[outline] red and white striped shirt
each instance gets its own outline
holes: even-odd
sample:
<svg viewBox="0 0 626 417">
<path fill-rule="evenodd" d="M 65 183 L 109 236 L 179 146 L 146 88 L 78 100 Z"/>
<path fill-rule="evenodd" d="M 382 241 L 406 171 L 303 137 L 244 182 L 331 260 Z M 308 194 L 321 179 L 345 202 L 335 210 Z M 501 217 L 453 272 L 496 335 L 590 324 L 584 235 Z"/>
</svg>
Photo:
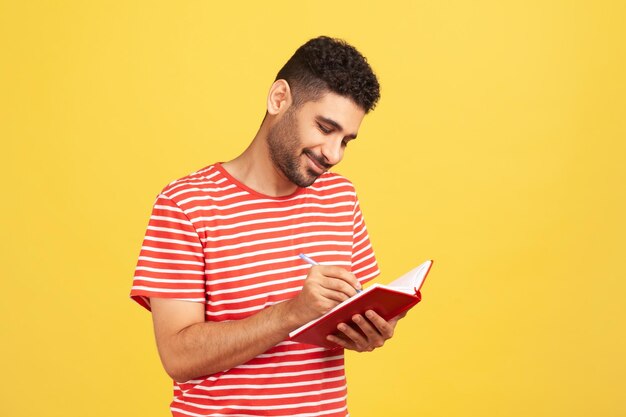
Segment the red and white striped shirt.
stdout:
<svg viewBox="0 0 626 417">
<path fill-rule="evenodd" d="M 301 289 L 309 268 L 297 255 L 304 252 L 320 263 L 345 266 L 364 284 L 379 273 L 353 185 L 339 174 L 325 173 L 311 186 L 284 197 L 269 197 L 256 192 L 237 181 L 218 163 L 170 183 L 157 197 L 144 240 L 135 273 L 131 297 L 149 310 L 149 297 L 170 298 L 205 303 L 206 321 L 218 322 L 243 319 L 267 307 L 294 297 Z M 182 383 L 174 383 L 174 398 L 170 408 L 174 416 L 319 416 L 346 416 L 347 412 L 343 350 L 284 341 L 248 362 L 225 371 Z"/>
</svg>

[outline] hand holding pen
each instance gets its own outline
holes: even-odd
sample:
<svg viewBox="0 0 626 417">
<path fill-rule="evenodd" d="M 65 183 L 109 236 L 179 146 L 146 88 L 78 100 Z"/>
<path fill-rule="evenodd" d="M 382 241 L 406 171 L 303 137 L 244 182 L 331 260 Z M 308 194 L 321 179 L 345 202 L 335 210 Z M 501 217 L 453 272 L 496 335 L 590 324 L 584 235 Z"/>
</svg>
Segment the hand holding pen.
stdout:
<svg viewBox="0 0 626 417">
<path fill-rule="evenodd" d="M 308 272 L 307 277 L 304 282 L 302 289 L 298 295 L 292 299 L 290 303 L 293 307 L 292 312 L 302 324 L 317 318 L 348 298 L 356 294 L 357 291 L 361 289 L 361 285 L 354 275 L 341 266 L 325 265 L 318 264 L 312 259 L 304 255 L 299 256 L 308 263 L 312 265 Z"/>
<path fill-rule="evenodd" d="M 344 323 L 340 323 L 337 327 L 337 333 L 327 335 L 326 339 L 340 347 L 347 349 L 361 352 L 370 351 L 382 346 L 386 340 L 393 336 L 393 332 L 397 322 L 400 318 L 404 317 L 404 313 L 388 321 L 385 320 L 372 310 L 367 310 L 364 315 L 356 314 L 352 317 L 352 324 Z M 299 254 L 299 257 L 309 264 L 313 265 L 312 269 L 320 266 L 319 264 L 305 254 Z M 358 288 L 355 284 L 356 291 L 360 293 L 360 284 L 357 279 Z M 307 277 L 307 281 L 311 278 Z"/>
<path fill-rule="evenodd" d="M 312 265 L 318 265 L 320 264 L 305 254 L 301 253 L 298 256 L 303 260 L 309 264 Z M 358 293 L 362 291 L 359 282 L 359 286 L 357 287 L 355 287 L 356 292 Z"/>
</svg>

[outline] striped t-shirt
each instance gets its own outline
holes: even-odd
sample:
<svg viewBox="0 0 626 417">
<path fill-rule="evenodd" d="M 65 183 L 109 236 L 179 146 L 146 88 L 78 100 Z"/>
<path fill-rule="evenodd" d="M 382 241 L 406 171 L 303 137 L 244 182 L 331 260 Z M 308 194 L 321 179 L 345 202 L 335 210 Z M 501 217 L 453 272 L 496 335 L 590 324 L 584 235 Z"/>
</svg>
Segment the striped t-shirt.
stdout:
<svg viewBox="0 0 626 417">
<path fill-rule="evenodd" d="M 306 253 L 321 264 L 340 265 L 351 271 L 363 284 L 379 273 L 353 185 L 339 174 L 325 173 L 312 185 L 284 197 L 269 197 L 256 192 L 236 180 L 218 163 L 170 183 L 156 198 L 136 269 L 130 297 L 150 310 L 149 297 L 170 298 L 205 303 L 206 321 L 218 322 L 243 319 L 267 307 L 292 298 L 300 291 L 310 266 L 297 257 L 299 253 Z M 219 415 L 258 416 L 347 416 L 343 350 L 296 343 L 286 340 L 248 362 L 225 371 L 181 383 L 174 382 L 174 398 L 170 408 L 175 416 L 215 416 Z"/>
</svg>

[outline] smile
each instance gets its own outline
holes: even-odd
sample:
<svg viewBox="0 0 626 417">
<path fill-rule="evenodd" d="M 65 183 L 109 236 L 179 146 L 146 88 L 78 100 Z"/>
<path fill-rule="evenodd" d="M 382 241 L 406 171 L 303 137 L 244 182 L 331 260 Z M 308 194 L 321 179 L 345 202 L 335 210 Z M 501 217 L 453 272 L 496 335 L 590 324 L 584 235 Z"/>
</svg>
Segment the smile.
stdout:
<svg viewBox="0 0 626 417">
<path fill-rule="evenodd" d="M 304 150 L 304 153 L 307 157 L 310 163 L 309 164 L 310 168 L 319 175 L 323 174 L 324 172 L 330 168 L 328 165 L 320 163 L 320 161 L 309 151 Z"/>
</svg>

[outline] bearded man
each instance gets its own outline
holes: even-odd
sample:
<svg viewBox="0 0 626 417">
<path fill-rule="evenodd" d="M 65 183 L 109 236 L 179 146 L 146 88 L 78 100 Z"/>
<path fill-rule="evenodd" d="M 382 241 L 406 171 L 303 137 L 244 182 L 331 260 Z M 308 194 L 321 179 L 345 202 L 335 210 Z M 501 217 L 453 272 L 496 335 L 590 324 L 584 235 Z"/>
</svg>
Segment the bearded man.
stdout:
<svg viewBox="0 0 626 417">
<path fill-rule="evenodd" d="M 174 416 L 240 415 L 245 416 L 348 416 L 343 350 L 370 351 L 383 345 L 392 335 L 398 318 L 386 322 L 372 310 L 353 317 L 353 326 L 343 323 L 327 339 L 335 344 L 334 349 L 292 342 L 288 336 L 291 331 L 320 316 L 352 295 L 379 272 L 353 185 L 341 175 L 328 171 L 342 160 L 348 143 L 355 139 L 364 116 L 374 108 L 379 98 L 379 82 L 365 58 L 352 46 L 342 40 L 319 36 L 302 45 L 279 72 L 268 93 L 266 115 L 250 146 L 235 159 L 224 163 L 215 163 L 167 185 L 157 197 L 136 268 L 131 297 L 152 312 L 156 342 L 163 366 L 174 381 L 174 398 L 170 406 Z M 303 252 L 320 263 L 312 267 L 299 259 Z"/>
</svg>

